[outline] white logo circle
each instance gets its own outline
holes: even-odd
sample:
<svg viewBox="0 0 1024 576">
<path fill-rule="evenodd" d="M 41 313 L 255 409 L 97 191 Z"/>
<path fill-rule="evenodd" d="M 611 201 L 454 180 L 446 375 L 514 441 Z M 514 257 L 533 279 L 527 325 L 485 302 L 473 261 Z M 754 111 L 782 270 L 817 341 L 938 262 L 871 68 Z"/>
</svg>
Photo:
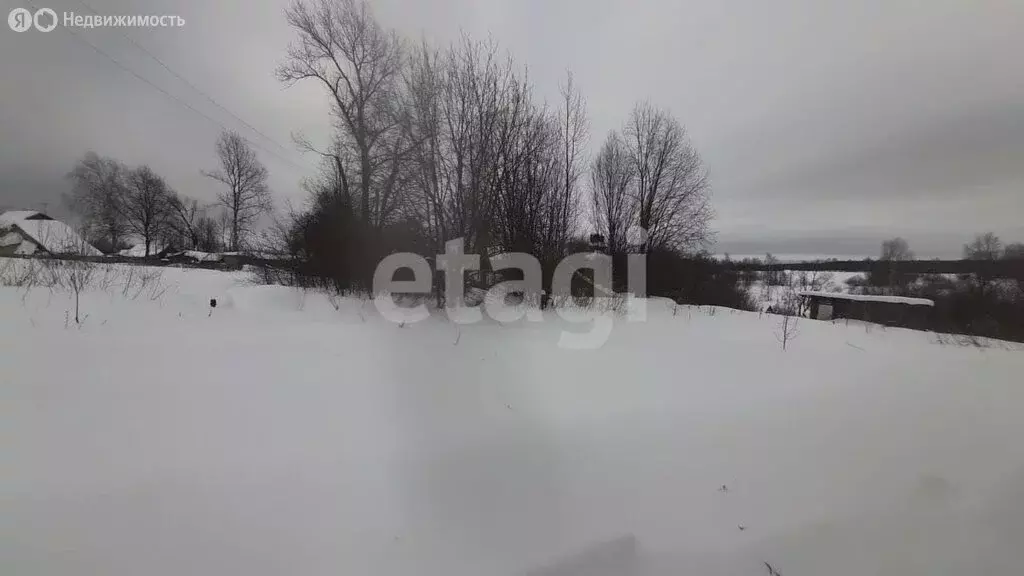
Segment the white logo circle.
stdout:
<svg viewBox="0 0 1024 576">
<path fill-rule="evenodd" d="M 23 32 L 29 29 L 33 23 L 33 17 L 31 12 L 24 8 L 15 8 L 9 13 L 8 22 L 10 28 L 17 32 Z"/>
<path fill-rule="evenodd" d="M 47 8 L 41 8 L 34 13 L 33 22 L 37 30 L 44 32 L 52 31 L 57 25 L 57 14 L 53 9 Z M 49 15 L 49 19 L 45 25 L 40 23 L 40 15 Z"/>
</svg>

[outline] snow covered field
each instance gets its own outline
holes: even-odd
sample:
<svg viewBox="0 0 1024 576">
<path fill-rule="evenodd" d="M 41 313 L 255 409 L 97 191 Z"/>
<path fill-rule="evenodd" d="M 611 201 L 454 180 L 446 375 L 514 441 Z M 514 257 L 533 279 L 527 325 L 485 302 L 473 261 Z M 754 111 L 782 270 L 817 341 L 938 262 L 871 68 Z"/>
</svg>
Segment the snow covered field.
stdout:
<svg viewBox="0 0 1024 576">
<path fill-rule="evenodd" d="M 776 339 L 778 317 L 720 309 L 673 307 L 664 300 L 651 300 L 646 323 L 617 322 L 608 342 L 599 350 L 572 351 L 556 346 L 561 329 L 578 330 L 548 314 L 544 323 L 505 325 L 487 321 L 458 328 L 441 317 L 402 327 L 381 320 L 370 303 L 247 283 L 243 274 L 167 268 L 154 288 L 127 295 L 115 285 L 82 294 L 82 327 L 66 321 L 70 298 L 43 288 L 0 288 L 0 573 L 23 575 L 500 575 L 767 575 L 766 562 L 784 576 L 1020 574 L 1024 571 L 1024 352 L 1011 344 L 980 348 L 941 345 L 928 333 L 801 320 L 798 335 L 783 353 Z"/>
</svg>

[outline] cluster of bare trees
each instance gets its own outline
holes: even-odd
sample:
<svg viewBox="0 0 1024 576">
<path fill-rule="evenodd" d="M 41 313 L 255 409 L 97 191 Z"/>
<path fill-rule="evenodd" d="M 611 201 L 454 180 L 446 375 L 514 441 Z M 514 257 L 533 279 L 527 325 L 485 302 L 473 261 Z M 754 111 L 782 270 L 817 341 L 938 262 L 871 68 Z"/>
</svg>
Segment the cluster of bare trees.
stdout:
<svg viewBox="0 0 1024 576">
<path fill-rule="evenodd" d="M 994 279 L 993 274 L 996 261 L 1024 261 L 1024 243 L 1013 243 L 1005 245 L 997 235 L 991 232 L 976 234 L 971 242 L 963 244 L 963 259 L 977 262 L 973 275 L 983 289 Z M 915 255 L 906 239 L 897 237 L 882 242 L 879 264 L 870 269 L 867 278 L 867 284 L 877 287 L 889 287 L 899 290 L 904 289 L 918 278 L 918 274 L 908 273 L 904 263 L 915 259 Z"/>
<path fill-rule="evenodd" d="M 985 233 L 976 235 L 974 239 L 963 247 L 963 254 L 965 259 L 974 260 L 997 260 L 1001 259 L 1012 260 L 1024 259 L 1024 243 L 1017 242 L 1004 245 L 1002 240 L 992 232 Z"/>
<path fill-rule="evenodd" d="M 534 253 L 548 272 L 587 228 L 586 215 L 591 212 L 595 231 L 614 238 L 611 249 L 625 251 L 625 228 L 635 224 L 649 231 L 647 247 L 694 247 L 707 237 L 707 177 L 681 125 L 666 112 L 638 105 L 623 136 L 613 135 L 610 142 L 621 142 L 621 157 L 602 154 L 591 167 L 587 153 L 589 133 L 585 102 L 570 73 L 555 104 L 538 101 L 526 73 L 494 43 L 466 39 L 446 48 L 407 43 L 377 22 L 364 0 L 298 0 L 285 13 L 297 36 L 277 74 L 285 83 L 314 82 L 325 90 L 331 102 L 334 135 L 330 145 L 322 149 L 299 137 L 300 146 L 323 157 L 323 174 L 306 184 L 314 199 L 308 212 L 297 216 L 289 239 L 305 258 L 337 256 L 342 247 L 318 245 L 322 242 L 359 242 L 366 250 L 417 249 L 428 255 L 439 253 L 448 239 L 465 238 L 465 251 L 484 255 L 498 250 Z M 596 208 L 589 211 L 584 192 L 590 170 Z M 356 234 L 326 233 L 328 222 L 358 230 Z M 611 198 L 612 208 L 605 210 L 598 198 Z M 615 190 L 610 196 L 597 191 L 600 186 Z"/>
<path fill-rule="evenodd" d="M 71 209 L 82 219 L 87 237 L 96 245 L 108 253 L 122 248 L 130 237 L 145 244 L 145 256 L 152 254 L 156 245 L 171 245 L 184 249 L 216 251 L 222 248 L 223 237 L 227 235 L 227 247 L 238 251 L 258 218 L 269 210 L 270 200 L 266 185 L 267 173 L 245 141 L 235 133 L 225 132 L 218 141 L 217 150 L 221 165 L 218 170 L 205 174 L 225 184 L 227 189 L 219 194 L 215 205 L 209 206 L 174 191 L 161 176 L 145 165 L 131 168 L 115 159 L 88 152 L 67 176 L 73 181 L 73 189 L 67 200 Z M 222 209 L 218 214 L 212 211 L 217 205 Z"/>
<path fill-rule="evenodd" d="M 1017 242 L 1004 245 L 1003 241 L 994 232 L 986 232 L 975 235 L 971 242 L 964 244 L 962 253 L 965 260 L 984 260 L 991 261 L 1003 259 L 1008 260 L 1014 260 L 1024 258 L 1024 243 Z M 914 260 L 915 256 L 908 243 L 905 239 L 898 237 L 883 242 L 880 259 L 884 261 L 901 261 Z"/>
<path fill-rule="evenodd" d="M 152 245 L 165 234 L 170 225 L 171 206 L 178 198 L 164 180 L 147 166 L 131 168 L 112 158 L 101 157 L 90 151 L 76 165 L 68 176 L 73 182 L 73 190 L 68 198 L 70 207 L 82 217 L 87 234 L 94 243 L 108 250 L 117 250 L 129 235 L 137 236 L 145 243 L 147 256 Z"/>
<path fill-rule="evenodd" d="M 913 252 L 909 247 L 909 243 L 903 237 L 897 237 L 882 242 L 880 260 L 893 262 L 909 260 L 913 260 L 915 256 Z"/>
<path fill-rule="evenodd" d="M 639 243 L 642 250 L 677 249 L 686 251 L 702 247 L 709 235 L 708 226 L 712 215 L 708 199 L 709 184 L 707 172 L 698 153 L 689 140 L 684 127 L 667 111 L 658 109 L 648 103 L 641 103 L 635 107 L 622 131 L 610 134 L 593 162 L 591 173 L 592 202 L 596 226 L 613 252 L 626 251 L 630 245 Z M 646 237 L 629 239 L 625 233 L 636 225 Z"/>
</svg>

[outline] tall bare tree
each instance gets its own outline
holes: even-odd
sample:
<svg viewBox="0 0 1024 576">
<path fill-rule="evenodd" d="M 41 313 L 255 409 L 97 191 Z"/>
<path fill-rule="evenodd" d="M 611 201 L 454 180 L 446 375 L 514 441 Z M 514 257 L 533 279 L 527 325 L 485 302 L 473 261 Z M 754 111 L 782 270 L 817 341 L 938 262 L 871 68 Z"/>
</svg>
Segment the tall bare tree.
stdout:
<svg viewBox="0 0 1024 576">
<path fill-rule="evenodd" d="M 610 254 L 620 254 L 627 252 L 627 232 L 633 221 L 635 212 L 632 191 L 635 173 L 628 151 L 620 136 L 613 131 L 608 137 L 592 163 L 591 172 L 591 205 L 594 228 L 605 237 L 607 248 Z"/>
<path fill-rule="evenodd" d="M 207 252 L 218 252 L 224 248 L 219 231 L 219 225 L 217 217 L 206 212 L 198 218 L 196 225 L 197 242 L 194 249 Z"/>
<path fill-rule="evenodd" d="M 450 221 L 448 228 L 451 236 L 467 238 L 467 250 L 480 251 L 491 246 L 492 223 L 498 204 L 497 186 L 500 178 L 509 178 L 510 172 L 499 173 L 497 166 L 501 146 L 511 144 L 513 132 L 521 125 L 523 112 L 522 91 L 517 94 L 511 92 L 517 83 L 511 58 L 501 56 L 494 42 L 474 42 L 465 37 L 461 43 L 447 52 L 441 109 L 446 142 L 442 160 L 447 169 L 445 178 L 450 189 L 447 210 Z"/>
<path fill-rule="evenodd" d="M 123 204 L 123 212 L 128 230 L 142 238 L 145 245 L 145 258 L 150 255 L 153 241 L 164 233 L 171 215 L 171 192 L 163 179 L 147 166 L 141 166 L 128 172 L 126 180 L 127 184 Z"/>
<path fill-rule="evenodd" d="M 169 212 L 168 227 L 172 234 L 182 246 L 199 251 L 203 233 L 203 219 L 207 217 L 205 208 L 197 199 L 178 194 L 172 192 L 169 199 Z"/>
<path fill-rule="evenodd" d="M 658 109 L 647 103 L 640 103 L 634 108 L 625 128 L 625 137 L 636 175 L 635 192 L 637 207 L 637 223 L 647 234 L 645 249 L 668 248 L 691 250 L 701 247 L 709 239 L 711 212 L 708 199 L 709 183 L 707 172 L 697 151 L 690 142 L 682 125 L 667 111 Z"/>
<path fill-rule="evenodd" d="M 362 0 L 296 0 L 286 11 L 287 22 L 298 32 L 298 40 L 290 46 L 287 61 L 277 69 L 279 79 L 290 84 L 309 79 L 315 80 L 327 90 L 331 98 L 339 145 L 351 149 L 349 154 L 337 153 L 337 168 L 343 181 L 352 182 L 360 214 L 364 221 L 378 228 L 382 227 L 396 216 L 402 161 L 409 148 L 404 131 L 400 129 L 400 110 L 396 109 L 396 90 L 403 62 L 401 43 L 393 32 L 385 31 L 376 21 L 367 3 Z"/>
<path fill-rule="evenodd" d="M 965 259 L 974 260 L 998 260 L 1002 254 L 1003 248 L 1002 242 L 998 236 L 991 232 L 977 235 L 972 242 L 964 245 L 963 251 Z"/>
<path fill-rule="evenodd" d="M 432 240 L 435 249 L 442 247 L 448 236 L 447 208 L 451 192 L 445 177 L 447 172 L 443 156 L 444 140 L 441 99 L 444 92 L 443 63 L 439 52 L 424 42 L 410 53 L 403 77 L 406 114 L 403 116 L 404 128 L 412 144 L 409 165 L 412 171 L 412 178 L 408 181 L 410 188 L 409 211 L 425 225 L 427 236 Z"/>
<path fill-rule="evenodd" d="M 909 247 L 909 243 L 901 237 L 897 237 L 882 242 L 880 259 L 884 264 L 873 266 L 868 275 L 870 283 L 876 286 L 886 286 L 898 291 L 903 290 L 916 279 L 914 275 L 903 272 L 900 262 L 914 259 L 914 254 Z"/>
<path fill-rule="evenodd" d="M 910 250 L 908 242 L 899 236 L 883 242 L 881 250 L 881 260 L 886 261 L 902 261 L 914 259 L 914 253 Z"/>
<path fill-rule="evenodd" d="M 74 182 L 72 192 L 65 199 L 71 210 L 83 219 L 84 229 L 89 236 L 103 241 L 107 250 L 117 250 L 127 230 L 123 210 L 123 204 L 126 187 L 125 181 L 127 170 L 122 163 L 112 158 L 99 156 L 93 152 L 88 152 L 66 176 Z"/>
<path fill-rule="evenodd" d="M 1024 260 L 1024 243 L 1019 242 L 1015 242 L 1006 245 L 1003 254 L 1003 258 L 1009 260 Z"/>
<path fill-rule="evenodd" d="M 561 257 L 566 244 L 577 228 L 580 209 L 579 184 L 586 167 L 586 148 L 589 138 L 589 123 L 586 112 L 586 101 L 576 86 L 572 73 L 568 71 L 565 83 L 560 88 L 560 106 L 558 110 L 558 134 L 561 168 L 560 175 L 561 181 L 552 202 L 554 209 L 549 221 L 547 242 L 548 250 Z"/>
<path fill-rule="evenodd" d="M 216 147 L 221 166 L 216 171 L 202 173 L 225 184 L 228 189 L 218 193 L 217 201 L 226 211 L 226 220 L 229 238 L 228 243 L 231 251 L 238 251 L 242 249 L 246 239 L 261 216 L 272 210 L 272 200 L 266 183 L 268 174 L 266 169 L 259 160 L 255 152 L 239 134 L 227 130 L 219 137 Z"/>
<path fill-rule="evenodd" d="M 465 237 L 467 251 L 479 251 L 497 246 L 521 248 L 544 241 L 536 226 L 548 206 L 537 197 L 528 202 L 523 194 L 530 185 L 535 193 L 542 180 L 550 186 L 558 176 L 549 163 L 538 161 L 540 151 L 555 156 L 556 133 L 543 112 L 533 104 L 527 79 L 516 73 L 511 58 L 501 56 L 494 42 L 475 42 L 467 38 L 440 54 L 425 45 L 412 54 L 405 78 L 406 119 L 410 142 L 414 144 L 409 158 L 412 174 L 409 180 L 415 214 L 424 216 L 431 236 L 442 246 L 445 239 Z M 530 228 L 529 239 L 524 228 Z"/>
</svg>

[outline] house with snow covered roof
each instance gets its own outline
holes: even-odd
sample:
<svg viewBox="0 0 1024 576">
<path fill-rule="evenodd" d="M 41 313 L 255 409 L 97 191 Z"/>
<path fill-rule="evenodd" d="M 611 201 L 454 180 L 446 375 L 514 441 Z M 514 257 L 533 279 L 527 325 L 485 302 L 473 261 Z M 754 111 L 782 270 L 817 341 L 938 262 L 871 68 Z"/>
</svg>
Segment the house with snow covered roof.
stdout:
<svg viewBox="0 0 1024 576">
<path fill-rule="evenodd" d="M 45 254 L 50 255 L 70 254 L 92 256 L 98 256 L 103 254 L 86 241 L 72 228 L 64 223 L 38 211 L 8 211 L 0 214 L 0 256 Z"/>
</svg>

